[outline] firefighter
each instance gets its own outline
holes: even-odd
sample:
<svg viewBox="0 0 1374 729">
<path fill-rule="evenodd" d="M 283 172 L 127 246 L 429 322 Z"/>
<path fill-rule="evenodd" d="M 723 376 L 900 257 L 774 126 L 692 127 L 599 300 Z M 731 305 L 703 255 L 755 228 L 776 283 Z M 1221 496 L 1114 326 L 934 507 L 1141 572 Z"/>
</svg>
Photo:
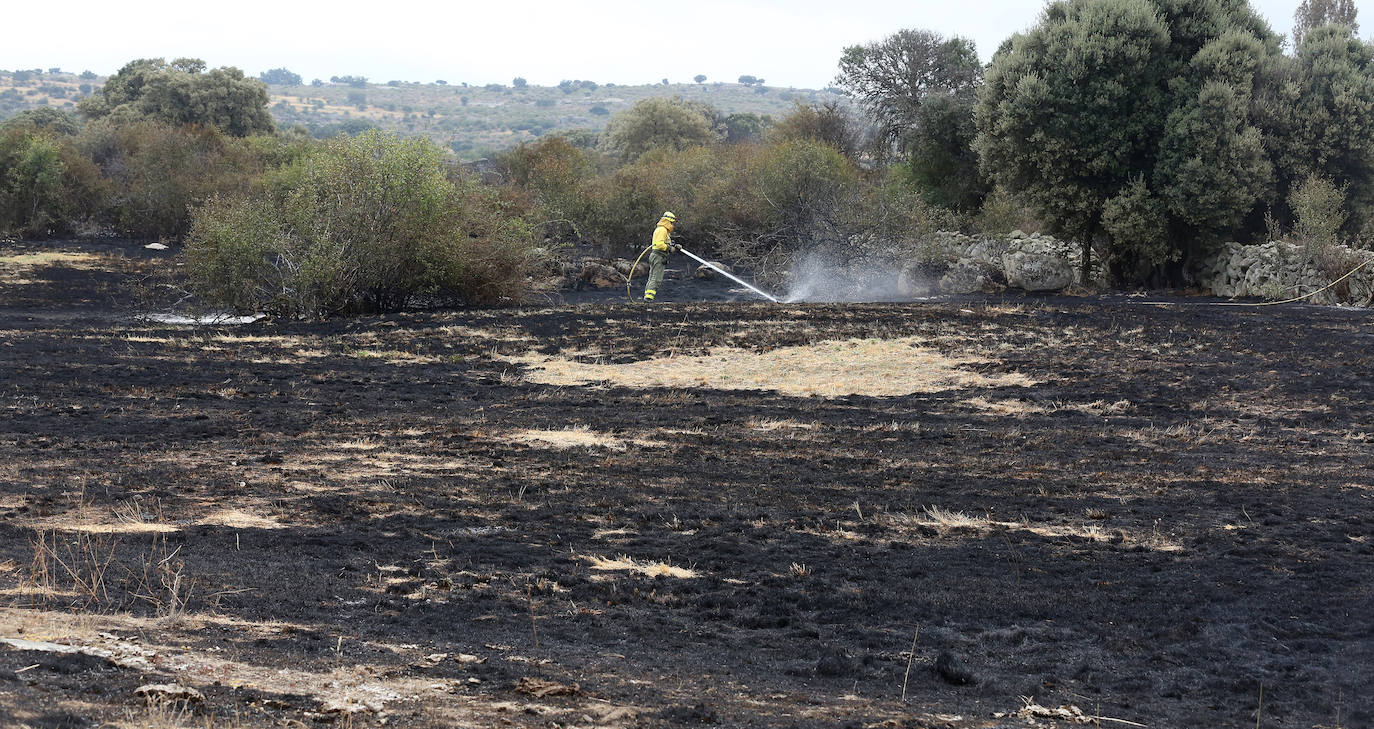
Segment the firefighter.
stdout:
<svg viewBox="0 0 1374 729">
<path fill-rule="evenodd" d="M 671 234 L 674 228 L 676 217 L 672 212 L 664 212 L 657 224 L 653 234 L 650 254 L 649 258 L 650 272 L 644 293 L 644 298 L 646 302 L 654 300 L 659 286 L 662 282 L 669 254 L 678 252 L 679 248 L 671 242 Z"/>
</svg>

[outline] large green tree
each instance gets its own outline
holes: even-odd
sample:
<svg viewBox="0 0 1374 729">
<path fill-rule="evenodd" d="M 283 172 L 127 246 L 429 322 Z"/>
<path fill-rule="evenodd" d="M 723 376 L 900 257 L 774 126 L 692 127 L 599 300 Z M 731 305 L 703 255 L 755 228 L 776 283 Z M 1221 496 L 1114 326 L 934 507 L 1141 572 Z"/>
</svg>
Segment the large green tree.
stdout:
<svg viewBox="0 0 1374 729">
<path fill-rule="evenodd" d="M 1302 181 L 1313 175 L 1347 188 L 1348 201 L 1347 232 L 1357 235 L 1374 222 L 1374 44 L 1358 39 L 1347 24 L 1328 24 L 1305 32 L 1292 57 L 1285 59 L 1278 82 L 1273 85 L 1263 107 L 1271 152 L 1278 166 L 1279 206 Z M 1281 209 L 1286 221 L 1290 213 Z"/>
<path fill-rule="evenodd" d="M 259 74 L 259 80 L 268 85 L 297 86 L 302 85 L 302 79 L 300 75 L 290 71 L 285 68 L 274 68 Z"/>
<path fill-rule="evenodd" d="M 720 139 L 723 133 L 717 127 L 719 114 L 708 104 L 675 98 L 650 98 L 639 101 L 632 107 L 612 117 L 604 133 L 603 144 L 606 150 L 626 162 L 631 162 L 650 150 L 661 147 L 679 150 L 711 143 Z"/>
<path fill-rule="evenodd" d="M 1353 0 L 1303 0 L 1295 12 L 1294 18 L 1293 37 L 1294 46 L 1300 46 L 1305 35 L 1310 31 L 1327 24 L 1340 24 L 1351 28 L 1352 32 L 1358 33 L 1357 10 Z"/>
<path fill-rule="evenodd" d="M 101 90 L 79 102 L 79 110 L 88 119 L 109 118 L 118 122 L 148 119 L 178 125 L 191 124 L 216 128 L 231 136 L 246 136 L 274 131 L 274 122 L 267 108 L 268 99 L 265 84 L 258 80 L 246 78 L 238 68 L 224 67 L 207 71 L 204 62 L 197 59 L 177 59 L 170 63 L 159 58 L 133 60 L 107 80 Z"/>
<path fill-rule="evenodd" d="M 1243 0 L 1062 0 L 1047 7 L 1035 28 L 1013 37 L 994 57 L 978 99 L 977 146 L 985 172 L 1029 202 L 1056 233 L 1101 245 L 1110 253 L 1117 276 L 1139 280 L 1166 263 L 1200 252 L 1222 237 L 1238 234 L 1274 195 L 1275 175 L 1256 108 L 1282 62 L 1280 40 Z M 1091 246 L 1084 246 L 1083 275 L 1091 271 Z"/>
<path fill-rule="evenodd" d="M 860 134 L 846 108 L 836 101 L 828 101 L 814 106 L 795 101 L 792 111 L 780 120 L 771 130 L 774 137 L 781 141 L 791 141 L 803 139 L 811 139 L 827 143 L 850 159 L 856 158 L 859 147 Z"/>
<path fill-rule="evenodd" d="M 841 58 L 836 84 L 855 97 L 877 124 L 884 152 L 895 148 L 909 162 L 912 180 L 930 202 L 948 207 L 970 209 L 979 205 L 988 188 L 979 172 L 972 145 L 975 134 L 973 109 L 983 73 L 973 42 L 961 37 L 946 38 L 930 30 L 906 29 L 877 42 L 846 47 Z"/>
</svg>

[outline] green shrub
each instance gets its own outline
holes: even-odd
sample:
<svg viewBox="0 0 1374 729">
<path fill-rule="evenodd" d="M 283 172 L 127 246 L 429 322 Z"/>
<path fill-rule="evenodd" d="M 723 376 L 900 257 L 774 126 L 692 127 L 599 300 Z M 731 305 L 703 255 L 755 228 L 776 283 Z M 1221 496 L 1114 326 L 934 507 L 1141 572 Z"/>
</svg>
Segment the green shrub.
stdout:
<svg viewBox="0 0 1374 729">
<path fill-rule="evenodd" d="M 588 182 L 596 172 L 590 156 L 562 136 L 549 136 L 532 143 L 524 143 L 497 156 L 497 163 L 507 182 L 525 190 L 533 196 L 540 209 L 535 214 L 540 221 L 548 223 L 552 231 L 575 230 L 580 222 L 588 220 L 594 213 L 588 190 Z"/>
<path fill-rule="evenodd" d="M 210 305 L 296 318 L 397 310 L 425 296 L 469 304 L 485 304 L 523 297 L 525 278 L 537 260 L 530 229 L 522 219 L 507 214 L 495 192 L 466 175 L 446 175 L 442 151 L 428 140 L 405 140 L 373 131 L 354 138 L 335 138 L 273 176 L 267 185 L 250 194 L 223 197 L 197 209 L 185 251 L 192 288 Z"/>
<path fill-rule="evenodd" d="M 823 142 L 803 139 L 788 141 L 765 149 L 757 175 L 756 183 L 761 194 L 781 218 L 783 223 L 800 233 L 819 224 L 836 221 L 842 204 L 858 189 L 858 169 L 834 147 Z"/>
<path fill-rule="evenodd" d="M 589 217 L 580 223 L 582 235 L 618 250 L 636 250 L 648 244 L 655 221 L 667 208 L 666 195 L 661 188 L 662 180 L 651 165 L 639 164 L 625 167 L 592 181 L 589 191 L 592 207 Z M 689 212 L 679 217 L 682 231 L 692 218 Z"/>
<path fill-rule="evenodd" d="M 649 98 L 638 101 L 630 108 L 612 117 L 605 130 L 605 148 L 607 152 L 627 162 L 631 162 L 650 150 L 661 147 L 679 150 L 707 144 L 716 140 L 720 135 L 714 127 L 716 111 L 707 105 L 676 98 Z"/>
<path fill-rule="evenodd" d="M 1293 233 L 1299 241 L 1310 248 L 1321 248 L 1337 242 L 1337 236 L 1346 219 L 1344 208 L 1346 200 L 1346 189 L 1337 185 L 1329 179 L 1316 175 L 1309 175 L 1289 193 L 1288 202 L 1295 218 Z"/>
<path fill-rule="evenodd" d="M 810 236 L 818 225 L 833 224 L 858 188 L 859 176 L 855 166 L 829 145 L 813 140 L 796 140 L 770 146 L 744 144 L 687 147 L 678 151 L 664 146 L 644 153 L 633 163 L 590 182 L 590 216 L 582 222 L 583 234 L 620 249 L 636 249 L 647 244 L 654 222 L 664 210 L 675 210 L 680 221 L 674 239 L 706 251 L 726 241 L 748 240 L 763 245 L 794 245 Z"/>
<path fill-rule="evenodd" d="M 125 234 L 146 238 L 179 237 L 189 229 L 190 209 L 214 196 L 241 192 L 263 171 L 263 161 L 252 152 L 254 143 L 228 137 L 214 129 L 173 126 L 158 122 L 145 120 L 122 125 L 92 121 L 83 131 L 79 142 L 85 154 L 100 167 L 109 184 L 111 192 L 105 216 L 109 224 Z"/>
<path fill-rule="evenodd" d="M 0 131 L 0 231 L 29 236 L 42 236 L 70 233 L 80 229 L 91 214 L 101 206 L 105 188 L 96 167 L 75 148 L 71 136 L 14 124 Z"/>
<path fill-rule="evenodd" d="M 1001 236 L 1017 229 L 1027 233 L 1041 232 L 1043 226 L 1024 202 L 1004 188 L 996 187 L 984 199 L 978 213 L 973 220 L 972 226 L 977 232 L 990 236 Z"/>
<path fill-rule="evenodd" d="M 814 140 L 828 143 L 850 159 L 857 159 L 860 135 L 857 126 L 845 107 L 836 101 L 829 101 L 813 106 L 794 100 L 793 109 L 770 130 L 774 138 L 780 141 L 801 140 Z"/>
</svg>

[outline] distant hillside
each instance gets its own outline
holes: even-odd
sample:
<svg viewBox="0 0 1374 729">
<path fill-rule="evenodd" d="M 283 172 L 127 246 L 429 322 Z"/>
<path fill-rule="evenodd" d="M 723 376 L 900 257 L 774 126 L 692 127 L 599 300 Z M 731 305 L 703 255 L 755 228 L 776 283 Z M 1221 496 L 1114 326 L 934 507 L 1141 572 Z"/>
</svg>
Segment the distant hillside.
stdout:
<svg viewBox="0 0 1374 729">
<path fill-rule="evenodd" d="M 105 78 L 89 72 L 79 74 L 64 72 L 59 69 L 33 70 L 0 71 L 0 120 L 9 118 L 24 110 L 47 106 L 75 113 L 77 99 L 103 87 Z"/>
<path fill-rule="evenodd" d="M 281 127 L 304 126 L 315 136 L 330 136 L 341 131 L 356 132 L 371 126 L 405 135 L 425 135 L 469 161 L 552 132 L 579 130 L 601 131 L 611 116 L 645 98 L 671 96 L 703 101 L 727 114 L 749 113 L 781 119 L 797 101 L 814 104 L 846 98 L 833 91 L 786 88 L 718 82 L 627 86 L 570 80 L 554 87 L 501 85 L 474 86 L 392 81 L 384 84 L 365 83 L 358 79 L 341 79 L 337 82 L 294 86 L 268 85 L 271 112 Z M 0 72 L 0 121 L 27 109 L 49 106 L 75 113 L 77 99 L 101 88 L 107 78 L 87 72 L 79 75 L 55 69 Z"/>
<path fill-rule="evenodd" d="M 271 111 L 281 125 L 304 125 L 316 134 L 368 124 L 403 134 L 424 134 L 469 161 L 548 133 L 580 129 L 600 131 L 611 116 L 644 98 L 674 96 L 703 101 L 725 113 L 752 113 L 780 118 L 792 108 L 794 101 L 812 103 L 845 98 L 833 92 L 724 83 L 622 86 L 570 80 L 557 87 L 496 85 L 478 86 L 394 82 L 353 87 L 345 83 L 296 86 L 269 86 Z"/>
</svg>

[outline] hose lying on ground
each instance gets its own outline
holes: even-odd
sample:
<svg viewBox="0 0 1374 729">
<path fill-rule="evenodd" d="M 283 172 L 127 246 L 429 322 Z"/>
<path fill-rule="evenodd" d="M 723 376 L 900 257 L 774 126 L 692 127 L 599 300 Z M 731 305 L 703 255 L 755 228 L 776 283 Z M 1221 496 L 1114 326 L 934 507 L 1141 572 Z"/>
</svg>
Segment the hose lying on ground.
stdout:
<svg viewBox="0 0 1374 729">
<path fill-rule="evenodd" d="M 631 292 L 631 282 L 640 262 L 644 256 L 652 249 L 652 244 L 644 249 L 635 260 L 628 275 L 626 276 L 627 280 L 626 290 L 628 298 L 633 301 L 634 298 Z"/>
</svg>

